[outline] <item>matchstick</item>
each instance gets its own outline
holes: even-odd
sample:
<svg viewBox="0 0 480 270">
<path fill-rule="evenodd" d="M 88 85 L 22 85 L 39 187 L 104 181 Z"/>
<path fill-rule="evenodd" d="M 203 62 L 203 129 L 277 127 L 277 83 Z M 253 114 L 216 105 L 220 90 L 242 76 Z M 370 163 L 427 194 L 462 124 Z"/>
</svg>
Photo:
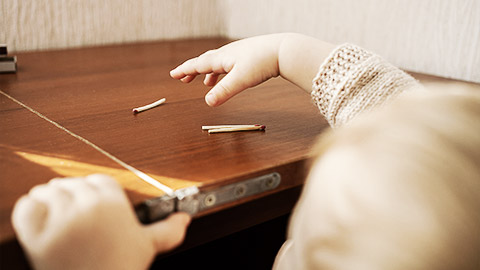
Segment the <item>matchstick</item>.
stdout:
<svg viewBox="0 0 480 270">
<path fill-rule="evenodd" d="M 150 104 L 146 105 L 141 107 L 135 108 L 132 110 L 134 114 L 153 108 L 162 104 L 166 101 L 166 98 L 163 98 L 159 100 Z"/>
<path fill-rule="evenodd" d="M 262 125 L 252 125 L 254 126 L 246 127 L 239 127 L 221 128 L 209 129 L 208 132 L 209 134 L 216 133 L 232 132 L 241 131 L 254 131 L 256 130 L 261 131 L 265 130 L 266 126 Z"/>
<path fill-rule="evenodd" d="M 218 125 L 206 126 L 202 126 L 202 130 L 216 129 L 225 128 L 246 128 L 255 127 L 259 127 L 262 125 L 256 124 L 254 125 Z"/>
</svg>

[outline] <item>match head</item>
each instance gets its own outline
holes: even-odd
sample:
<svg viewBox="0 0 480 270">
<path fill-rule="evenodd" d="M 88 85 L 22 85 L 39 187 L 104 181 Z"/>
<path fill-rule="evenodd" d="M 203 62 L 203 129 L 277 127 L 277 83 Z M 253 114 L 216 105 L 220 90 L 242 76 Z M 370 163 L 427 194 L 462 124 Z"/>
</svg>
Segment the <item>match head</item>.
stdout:
<svg viewBox="0 0 480 270">
<path fill-rule="evenodd" d="M 136 109 L 134 109 L 132 110 L 133 114 L 137 114 L 139 111 Z"/>
<path fill-rule="evenodd" d="M 255 124 L 254 126 L 259 128 L 261 130 L 265 130 L 266 128 L 266 126 L 265 125 Z"/>
</svg>

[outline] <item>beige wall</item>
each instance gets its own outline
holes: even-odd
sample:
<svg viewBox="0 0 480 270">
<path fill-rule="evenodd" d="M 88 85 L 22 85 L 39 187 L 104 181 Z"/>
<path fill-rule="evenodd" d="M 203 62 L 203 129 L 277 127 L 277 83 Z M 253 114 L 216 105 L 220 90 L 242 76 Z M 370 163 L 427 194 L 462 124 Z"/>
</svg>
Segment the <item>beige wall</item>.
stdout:
<svg viewBox="0 0 480 270">
<path fill-rule="evenodd" d="M 100 0 L 1 0 L 0 41 L 7 43 L 10 49 L 19 51 L 83 46 L 114 43 L 195 37 L 222 36 L 238 38 L 268 33 L 290 31 L 308 34 L 333 43 L 353 42 L 378 53 L 397 66 L 408 70 L 471 81 L 480 82 L 480 0 L 474 0 Z"/>
<path fill-rule="evenodd" d="M 71 47 L 150 40 L 195 37 L 217 36 L 221 32 L 223 18 L 216 0 L 204 0 L 200 1 L 186 0 L 0 0 L 2 20 L 0 42 L 5 42 L 12 50 L 21 51 Z"/>
<path fill-rule="evenodd" d="M 395 65 L 408 70 L 473 81 L 480 82 L 480 0 L 294 0 L 260 0 L 246 0 L 240 1 L 228 0 L 230 7 L 226 19 L 226 35 L 238 38 L 261 34 L 286 31 L 300 32 L 334 43 L 352 42 L 369 49 L 383 56 Z"/>
</svg>

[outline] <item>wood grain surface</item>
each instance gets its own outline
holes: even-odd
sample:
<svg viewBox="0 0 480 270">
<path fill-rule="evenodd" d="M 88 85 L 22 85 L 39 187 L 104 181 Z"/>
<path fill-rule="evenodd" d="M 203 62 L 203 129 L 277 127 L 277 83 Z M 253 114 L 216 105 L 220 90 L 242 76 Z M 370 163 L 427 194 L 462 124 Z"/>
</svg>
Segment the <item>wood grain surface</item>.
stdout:
<svg viewBox="0 0 480 270">
<path fill-rule="evenodd" d="M 281 79 L 276 79 L 244 92 L 218 108 L 207 107 L 203 99 L 208 89 L 199 78 L 188 86 L 169 77 L 169 70 L 187 59 L 228 42 L 224 39 L 189 40 L 26 53 L 18 54 L 18 73 L 0 75 L 0 90 L 16 99 L 72 132 L 81 136 L 130 165 L 149 174 L 164 184 L 174 189 L 195 185 L 208 189 L 276 171 L 282 175 L 281 185 L 272 192 L 230 204 L 216 210 L 228 208 L 256 198 L 300 186 L 304 179 L 304 165 L 315 138 L 328 126 L 311 102 L 308 93 Z M 53 177 L 86 175 L 97 172 L 113 175 L 125 188 L 132 203 L 137 204 L 147 199 L 162 195 L 160 191 L 124 169 L 99 152 L 4 96 L 0 94 L 0 226 L 2 243 L 15 239 L 10 223 L 11 210 L 16 200 L 36 184 L 44 183 Z M 267 125 L 265 132 L 247 132 L 211 134 L 201 130 L 201 125 L 236 124 L 258 124 Z M 131 109 L 163 98 L 167 99 L 166 103 L 156 108 L 134 115 Z M 251 218 L 261 214 L 252 212 Z"/>
<path fill-rule="evenodd" d="M 146 173 L 173 189 L 194 185 L 206 190 L 274 172 L 280 173 L 282 177 L 281 185 L 272 191 L 233 202 L 214 209 L 193 221 L 181 250 L 221 237 L 288 213 L 298 197 L 306 172 L 309 150 L 318 135 L 327 128 L 327 124 L 312 104 L 308 93 L 281 79 L 276 79 L 244 92 L 218 108 L 207 107 L 203 98 L 208 89 L 199 78 L 188 86 L 170 78 L 169 71 L 185 60 L 227 43 L 226 39 L 197 39 L 189 40 L 123 45 L 18 54 L 18 73 L 0 75 L 0 90 L 66 129 L 86 139 L 130 165 Z M 16 200 L 34 186 L 55 177 L 87 175 L 93 173 L 105 173 L 113 176 L 123 185 L 132 203 L 136 205 L 148 199 L 160 196 L 164 193 L 140 179 L 98 151 L 20 105 L 5 95 L 0 94 L 0 244 L 1 266 L 8 265 L 19 269 L 28 267 L 15 237 L 10 221 L 11 211 Z M 220 124 L 262 124 L 268 126 L 264 132 L 248 132 L 209 134 L 200 126 Z M 425 86 L 468 87 L 480 90 L 479 85 L 414 74 Z M 134 115 L 131 109 L 164 98 L 168 99 L 166 103 L 156 108 Z"/>
</svg>

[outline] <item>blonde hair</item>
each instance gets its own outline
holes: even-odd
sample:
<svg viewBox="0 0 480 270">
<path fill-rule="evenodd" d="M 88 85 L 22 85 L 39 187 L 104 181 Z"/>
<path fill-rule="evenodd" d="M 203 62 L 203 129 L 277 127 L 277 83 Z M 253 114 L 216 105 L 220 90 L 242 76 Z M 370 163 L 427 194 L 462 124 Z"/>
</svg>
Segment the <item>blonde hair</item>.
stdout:
<svg viewBox="0 0 480 270">
<path fill-rule="evenodd" d="M 347 126 L 325 134 L 314 149 L 317 158 L 293 216 L 289 233 L 295 244 L 295 258 L 299 260 L 298 268 L 317 269 L 479 269 L 480 262 L 480 93 L 469 90 L 441 91 L 443 90 L 408 93 L 387 106 L 360 116 Z M 317 179 L 326 176 L 331 179 Z"/>
</svg>

